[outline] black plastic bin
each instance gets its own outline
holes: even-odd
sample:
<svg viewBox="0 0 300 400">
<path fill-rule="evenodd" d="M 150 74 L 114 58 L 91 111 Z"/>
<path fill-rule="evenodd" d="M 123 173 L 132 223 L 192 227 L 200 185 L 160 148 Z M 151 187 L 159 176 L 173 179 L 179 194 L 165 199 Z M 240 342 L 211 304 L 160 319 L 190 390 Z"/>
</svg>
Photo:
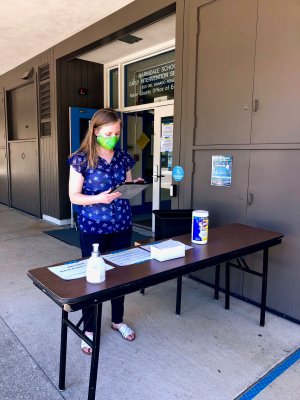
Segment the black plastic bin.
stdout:
<svg viewBox="0 0 300 400">
<path fill-rule="evenodd" d="M 188 233 L 191 233 L 192 214 L 193 210 L 187 209 L 183 209 L 181 210 L 170 210 L 166 211 L 160 210 L 154 210 L 153 212 L 155 216 L 155 240 L 159 240 L 171 237 Z"/>
</svg>

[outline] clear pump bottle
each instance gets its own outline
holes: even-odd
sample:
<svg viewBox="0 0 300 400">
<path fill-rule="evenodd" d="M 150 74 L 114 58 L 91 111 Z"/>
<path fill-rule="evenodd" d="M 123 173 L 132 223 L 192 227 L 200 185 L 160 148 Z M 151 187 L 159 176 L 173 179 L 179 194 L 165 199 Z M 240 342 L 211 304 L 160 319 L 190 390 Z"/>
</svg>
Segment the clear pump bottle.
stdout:
<svg viewBox="0 0 300 400">
<path fill-rule="evenodd" d="M 105 263 L 99 252 L 99 244 L 94 242 L 93 246 L 93 250 L 91 254 L 91 256 L 88 260 L 86 268 L 86 278 L 87 282 L 92 283 L 100 283 L 104 281 L 105 279 Z"/>
</svg>

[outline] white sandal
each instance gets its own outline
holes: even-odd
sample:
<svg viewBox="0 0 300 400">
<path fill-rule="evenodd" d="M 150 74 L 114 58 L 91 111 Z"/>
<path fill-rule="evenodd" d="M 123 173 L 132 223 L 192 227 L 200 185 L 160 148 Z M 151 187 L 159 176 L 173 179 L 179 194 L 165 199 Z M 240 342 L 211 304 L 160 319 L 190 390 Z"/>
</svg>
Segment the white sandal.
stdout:
<svg viewBox="0 0 300 400">
<path fill-rule="evenodd" d="M 81 343 L 81 349 L 83 353 L 87 355 L 91 355 L 92 354 L 92 350 L 91 346 L 89 346 L 82 338 Z M 85 332 L 85 335 L 91 340 L 93 340 L 93 333 L 91 332 Z"/>
<path fill-rule="evenodd" d="M 120 328 L 114 327 L 112 323 L 111 327 L 112 329 L 119 332 L 124 339 L 128 341 L 132 341 L 134 340 L 136 336 L 135 333 L 127 324 L 123 323 Z M 131 338 L 133 339 L 129 339 L 129 336 L 133 337 Z"/>
</svg>

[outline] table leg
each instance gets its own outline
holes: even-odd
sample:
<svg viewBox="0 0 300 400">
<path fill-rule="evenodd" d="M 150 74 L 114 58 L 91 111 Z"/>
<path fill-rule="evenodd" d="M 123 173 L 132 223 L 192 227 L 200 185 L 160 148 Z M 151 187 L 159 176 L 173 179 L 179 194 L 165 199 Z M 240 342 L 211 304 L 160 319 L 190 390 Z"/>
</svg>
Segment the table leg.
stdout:
<svg viewBox="0 0 300 400">
<path fill-rule="evenodd" d="M 214 296 L 215 300 L 219 300 L 219 290 L 220 274 L 220 264 L 217 264 L 215 267 L 215 289 Z"/>
<path fill-rule="evenodd" d="M 181 301 L 182 283 L 182 276 L 181 276 L 177 278 L 177 287 L 176 304 L 176 315 L 179 316 L 181 312 Z"/>
<path fill-rule="evenodd" d="M 61 340 L 60 355 L 60 359 L 59 380 L 59 390 L 64 390 L 65 388 L 66 363 L 67 342 L 67 324 L 63 321 L 68 318 L 68 313 L 62 309 L 61 333 Z"/>
<path fill-rule="evenodd" d="M 94 330 L 93 343 L 94 345 L 92 351 L 90 374 L 89 387 L 88 400 L 94 400 L 95 398 L 96 391 L 97 375 L 99 358 L 100 342 L 101 327 L 102 309 L 102 303 L 94 305 Z"/>
<path fill-rule="evenodd" d="M 267 288 L 268 268 L 268 249 L 263 250 L 263 271 L 262 284 L 261 303 L 260 325 L 260 326 L 264 326 L 265 324 L 265 320 L 266 302 Z"/>
<path fill-rule="evenodd" d="M 141 296 L 142 295 L 146 294 L 145 293 L 145 289 L 144 288 L 140 289 Z"/>
<path fill-rule="evenodd" d="M 228 311 L 230 304 L 230 263 L 228 262 L 226 262 L 225 271 L 225 309 L 227 309 Z"/>
</svg>

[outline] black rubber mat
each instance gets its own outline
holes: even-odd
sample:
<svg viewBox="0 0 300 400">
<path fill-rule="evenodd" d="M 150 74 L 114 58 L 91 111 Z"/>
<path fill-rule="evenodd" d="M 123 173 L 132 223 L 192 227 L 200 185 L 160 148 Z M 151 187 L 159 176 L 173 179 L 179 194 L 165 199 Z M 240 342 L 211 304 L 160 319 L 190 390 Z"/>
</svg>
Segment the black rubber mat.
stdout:
<svg viewBox="0 0 300 400">
<path fill-rule="evenodd" d="M 80 246 L 79 231 L 77 231 L 73 228 L 69 228 L 65 229 L 59 229 L 55 230 L 45 231 L 43 232 L 49 235 L 70 245 L 80 248 Z M 132 243 L 139 241 L 145 241 L 150 238 L 149 237 L 133 231 L 132 236 Z"/>
</svg>

